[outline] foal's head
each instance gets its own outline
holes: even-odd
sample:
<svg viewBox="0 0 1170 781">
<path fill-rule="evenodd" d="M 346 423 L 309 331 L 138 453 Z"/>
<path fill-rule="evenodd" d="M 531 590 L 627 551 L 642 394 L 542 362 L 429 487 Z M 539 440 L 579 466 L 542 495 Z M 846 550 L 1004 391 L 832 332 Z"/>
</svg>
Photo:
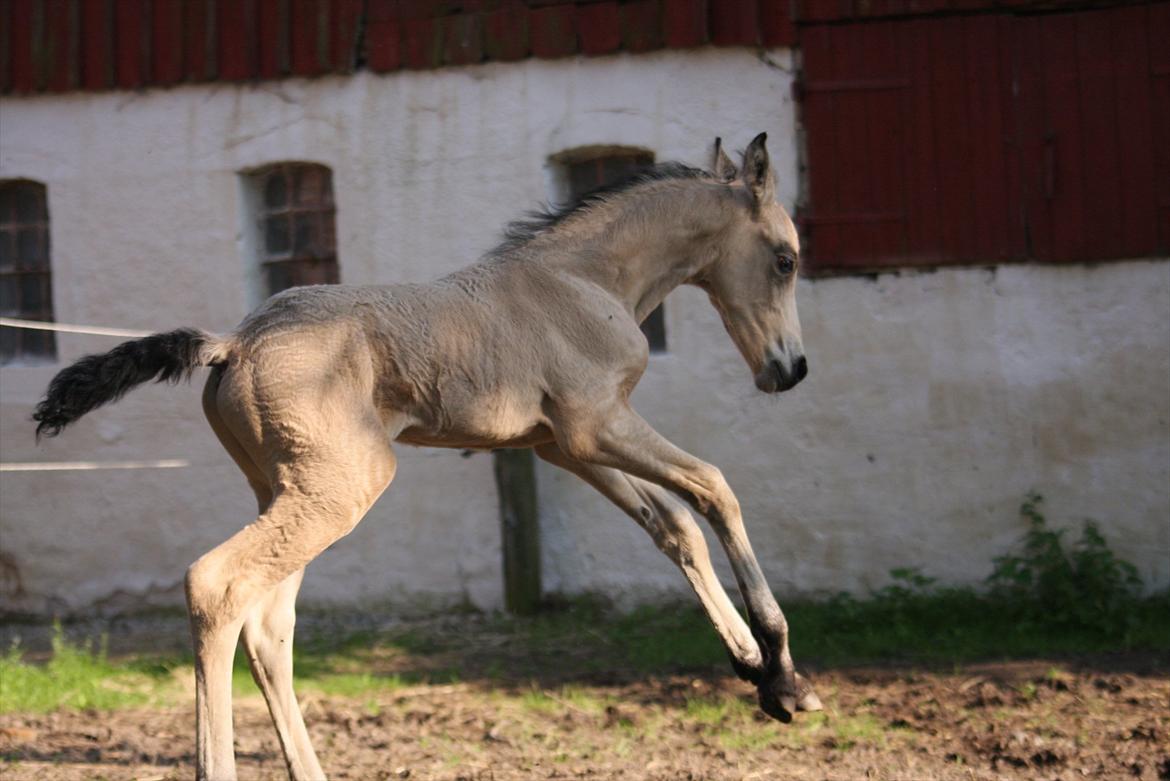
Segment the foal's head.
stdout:
<svg viewBox="0 0 1170 781">
<path fill-rule="evenodd" d="M 795 291 L 799 262 L 799 238 L 789 215 L 776 201 L 774 177 L 765 143 L 767 134 L 760 133 L 745 150 L 742 165 L 738 170 L 716 141 L 714 171 L 730 187 L 734 203 L 732 216 L 716 259 L 696 282 L 705 290 L 722 317 L 725 327 L 754 373 L 756 387 L 768 393 L 789 390 L 808 374 L 795 298 Z"/>
</svg>

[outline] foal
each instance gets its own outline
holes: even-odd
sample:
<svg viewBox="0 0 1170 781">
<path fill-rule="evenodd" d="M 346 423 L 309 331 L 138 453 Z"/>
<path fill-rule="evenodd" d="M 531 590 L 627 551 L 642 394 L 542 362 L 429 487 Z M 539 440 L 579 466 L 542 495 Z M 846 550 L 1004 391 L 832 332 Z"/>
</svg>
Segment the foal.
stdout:
<svg viewBox="0 0 1170 781">
<path fill-rule="evenodd" d="M 226 337 L 184 328 L 127 342 L 105 354 L 85 357 L 56 375 L 34 413 L 38 434 L 53 435 L 90 410 L 151 379 L 175 381 L 199 366 L 211 366 L 202 401 L 209 423 L 256 493 L 259 517 L 189 567 L 186 588 L 196 660 L 197 772 L 199 779 L 234 779 L 231 692 L 232 658 L 241 634 L 255 678 L 266 699 L 292 779 L 323 779 L 292 689 L 293 606 L 306 564 L 357 524 L 396 474 L 392 442 L 454 448 L 534 447 L 539 457 L 579 475 L 631 516 L 683 571 L 727 648 L 737 674 L 756 685 L 762 709 L 782 721 L 821 705 L 809 685 L 796 674 L 789 652 L 786 623 L 752 551 L 737 501 L 718 469 L 680 450 L 654 431 L 627 403 L 646 366 L 649 348 L 637 325 L 677 286 L 690 283 L 706 291 L 763 392 L 787 391 L 808 373 L 794 298 L 799 249 L 794 225 L 776 200 L 773 174 L 762 133 L 749 144 L 738 169 L 716 144 L 714 174 L 670 163 L 563 210 L 509 225 L 506 241 L 477 264 L 427 285 L 292 288 L 273 297 Z M 745 624 L 715 575 L 703 536 L 686 504 L 706 517 L 730 559 L 750 620 Z"/>
</svg>

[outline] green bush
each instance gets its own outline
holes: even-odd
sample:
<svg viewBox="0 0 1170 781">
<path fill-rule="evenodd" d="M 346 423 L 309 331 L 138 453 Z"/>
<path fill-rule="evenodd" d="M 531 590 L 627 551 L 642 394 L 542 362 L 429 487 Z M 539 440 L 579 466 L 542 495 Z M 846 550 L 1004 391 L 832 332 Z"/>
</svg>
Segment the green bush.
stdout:
<svg viewBox="0 0 1170 781">
<path fill-rule="evenodd" d="M 994 570 L 987 580 L 992 598 L 1008 603 L 1020 617 L 1048 625 L 1093 628 L 1112 633 L 1124 633 L 1130 631 L 1142 589 L 1141 578 L 1133 565 L 1117 557 L 1109 548 L 1097 525 L 1091 521 L 1085 522 L 1080 539 L 1069 549 L 1065 544 L 1065 530 L 1050 529 L 1041 511 L 1042 497 L 1034 493 L 1027 497 L 1020 509 L 1021 516 L 1028 521 L 1028 528 L 1021 541 L 1023 553 L 1002 555 L 993 560 Z"/>
</svg>

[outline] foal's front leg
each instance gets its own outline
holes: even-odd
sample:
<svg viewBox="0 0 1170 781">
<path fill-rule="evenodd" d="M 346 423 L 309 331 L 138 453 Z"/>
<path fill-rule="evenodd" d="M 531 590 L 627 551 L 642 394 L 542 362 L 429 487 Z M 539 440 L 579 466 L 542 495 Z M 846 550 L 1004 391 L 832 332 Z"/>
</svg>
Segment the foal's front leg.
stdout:
<svg viewBox="0 0 1170 781">
<path fill-rule="evenodd" d="M 814 710 L 820 704 L 807 682 L 798 680 L 789 650 L 787 624 L 758 564 L 745 530 L 739 503 L 719 470 L 671 444 L 623 402 L 607 410 L 582 414 L 581 408 L 555 421 L 558 444 L 573 459 L 621 470 L 674 491 L 708 519 L 726 552 L 747 606 L 751 628 L 761 650 L 762 662 L 758 684 L 761 709 L 781 721 L 789 721 L 798 707 Z"/>
<path fill-rule="evenodd" d="M 576 475 L 596 489 L 647 531 L 659 549 L 681 569 L 697 596 L 741 677 L 758 683 L 764 662 L 758 644 L 728 596 L 713 569 L 705 539 L 687 507 L 671 493 L 659 486 L 611 468 L 571 459 L 554 443 L 534 448 L 541 458 Z"/>
</svg>

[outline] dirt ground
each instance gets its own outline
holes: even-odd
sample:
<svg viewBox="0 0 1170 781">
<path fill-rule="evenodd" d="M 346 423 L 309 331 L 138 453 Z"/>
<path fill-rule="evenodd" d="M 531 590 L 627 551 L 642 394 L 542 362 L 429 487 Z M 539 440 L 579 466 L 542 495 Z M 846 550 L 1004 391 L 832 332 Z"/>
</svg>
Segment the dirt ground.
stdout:
<svg viewBox="0 0 1170 781">
<path fill-rule="evenodd" d="M 1022 662 L 977 666 L 944 673 L 889 668 L 812 671 L 828 712 L 802 716 L 792 725 L 779 725 L 758 714 L 746 684 L 723 676 L 580 680 L 554 689 L 523 682 L 480 681 L 441 685 L 412 685 L 348 697 L 308 693 L 301 698 L 315 745 L 327 772 L 335 779 L 717 779 L 1170 779 L 1170 668 L 1165 660 L 1115 658 L 1104 660 Z M 179 779 L 193 776 L 193 715 L 190 701 L 161 709 L 0 716 L 0 776 L 7 781 L 42 779 Z M 236 698 L 236 747 L 241 779 L 284 779 L 284 766 L 262 699 L 251 696 Z"/>
</svg>

